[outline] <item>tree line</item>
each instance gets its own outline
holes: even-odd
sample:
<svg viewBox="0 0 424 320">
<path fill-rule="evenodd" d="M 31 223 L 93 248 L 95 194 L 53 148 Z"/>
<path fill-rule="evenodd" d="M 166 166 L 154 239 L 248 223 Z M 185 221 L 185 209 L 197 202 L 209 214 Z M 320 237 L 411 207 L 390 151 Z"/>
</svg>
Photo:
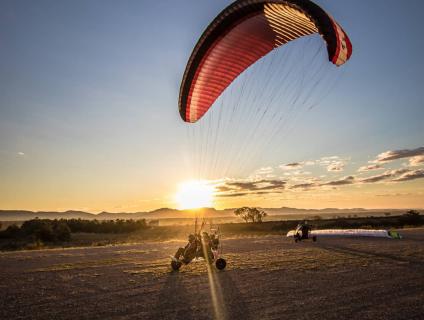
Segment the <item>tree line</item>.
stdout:
<svg viewBox="0 0 424 320">
<path fill-rule="evenodd" d="M 59 220 L 41 219 L 36 218 L 31 220 L 25 221 L 20 227 L 16 225 L 12 225 L 0 232 L 0 239 L 25 239 L 29 241 L 56 242 L 65 242 L 71 240 L 71 233 L 85 232 L 86 233 L 113 233 L 117 234 L 122 233 L 129 233 L 148 228 L 145 219 L 137 220 L 124 220 L 120 219 L 114 220 L 102 220 L 62 219 Z"/>
</svg>

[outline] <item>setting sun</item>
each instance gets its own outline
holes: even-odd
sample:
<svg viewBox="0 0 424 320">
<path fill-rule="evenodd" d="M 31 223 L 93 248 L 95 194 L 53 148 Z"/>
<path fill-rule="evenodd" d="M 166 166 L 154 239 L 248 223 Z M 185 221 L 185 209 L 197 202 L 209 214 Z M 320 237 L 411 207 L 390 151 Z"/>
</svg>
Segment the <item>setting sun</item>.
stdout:
<svg viewBox="0 0 424 320">
<path fill-rule="evenodd" d="M 206 207 L 211 207 L 213 203 L 214 188 L 203 181 L 190 181 L 179 184 L 179 189 L 175 197 L 175 199 L 178 205 L 179 209 L 192 209 Z"/>
</svg>

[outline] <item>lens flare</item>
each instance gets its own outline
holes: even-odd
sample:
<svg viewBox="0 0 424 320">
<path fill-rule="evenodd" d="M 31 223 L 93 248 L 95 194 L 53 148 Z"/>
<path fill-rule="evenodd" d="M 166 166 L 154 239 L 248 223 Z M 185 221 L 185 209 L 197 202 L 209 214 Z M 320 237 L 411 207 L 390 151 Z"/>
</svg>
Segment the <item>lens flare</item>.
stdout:
<svg viewBox="0 0 424 320">
<path fill-rule="evenodd" d="M 197 180 L 193 181 L 188 181 L 180 184 L 179 189 L 176 195 L 175 194 L 175 199 L 179 209 L 192 209 L 208 207 L 213 207 L 213 202 L 214 188 L 205 181 Z"/>
</svg>

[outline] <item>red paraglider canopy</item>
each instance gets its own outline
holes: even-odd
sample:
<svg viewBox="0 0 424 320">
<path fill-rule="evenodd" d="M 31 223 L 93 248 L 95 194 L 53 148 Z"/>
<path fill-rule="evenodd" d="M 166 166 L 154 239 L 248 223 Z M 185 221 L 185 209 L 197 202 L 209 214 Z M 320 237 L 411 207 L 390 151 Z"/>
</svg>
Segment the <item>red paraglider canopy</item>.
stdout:
<svg viewBox="0 0 424 320">
<path fill-rule="evenodd" d="M 238 0 L 221 12 L 204 32 L 194 49 L 187 65 L 180 88 L 179 109 L 182 119 L 187 122 L 195 122 L 201 118 L 226 88 L 246 69 L 274 49 L 279 47 L 290 41 L 306 35 L 317 33 L 321 34 L 327 45 L 329 60 L 337 66 L 344 64 L 350 57 L 352 53 L 352 45 L 347 35 L 336 21 L 321 8 L 309 0 Z"/>
</svg>

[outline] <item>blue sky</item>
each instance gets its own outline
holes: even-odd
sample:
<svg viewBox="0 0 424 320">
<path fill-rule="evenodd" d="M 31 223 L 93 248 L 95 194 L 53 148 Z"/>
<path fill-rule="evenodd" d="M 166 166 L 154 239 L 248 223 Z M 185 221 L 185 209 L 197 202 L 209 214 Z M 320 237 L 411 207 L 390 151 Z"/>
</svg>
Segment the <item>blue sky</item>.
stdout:
<svg viewBox="0 0 424 320">
<path fill-rule="evenodd" d="M 231 1 L 8 1 L 0 2 L 0 181 L 0 207 L 40 210 L 82 208 L 96 211 L 121 209 L 131 211 L 149 209 L 166 205 L 172 206 L 172 196 L 178 183 L 188 178 L 182 169 L 187 130 L 178 113 L 178 91 L 185 65 L 193 47 L 206 26 Z M 361 166 L 390 150 L 414 149 L 424 146 L 424 65 L 421 60 L 424 49 L 421 20 L 424 7 L 423 1 L 328 1 L 315 1 L 333 15 L 350 35 L 354 50 L 352 58 L 343 68 L 343 76 L 331 95 L 299 119 L 289 138 L 258 168 L 337 156 L 349 160 L 339 178 L 352 174 Z M 419 200 L 424 183 L 418 179 L 402 185 L 402 188 L 418 190 L 413 204 L 424 206 Z M 286 204 L 279 195 L 269 202 L 274 206 Z M 268 199 L 262 198 L 251 203 L 266 206 Z M 342 202 L 339 206 L 349 206 L 350 202 Z M 301 200 L 291 204 L 302 206 Z"/>
</svg>

